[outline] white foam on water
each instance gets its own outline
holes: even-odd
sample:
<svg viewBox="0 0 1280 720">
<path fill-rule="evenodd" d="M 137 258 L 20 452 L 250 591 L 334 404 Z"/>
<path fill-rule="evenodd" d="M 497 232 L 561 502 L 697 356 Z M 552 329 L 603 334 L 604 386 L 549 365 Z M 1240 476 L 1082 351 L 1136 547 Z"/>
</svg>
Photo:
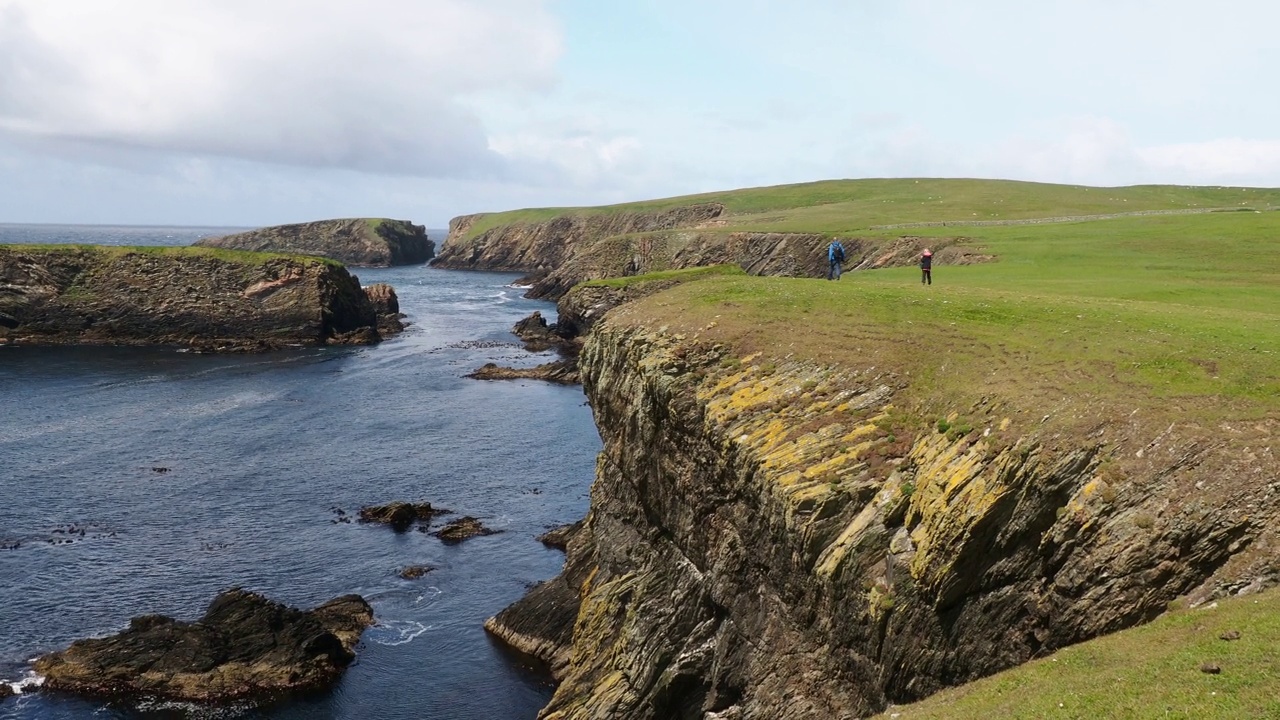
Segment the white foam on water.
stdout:
<svg viewBox="0 0 1280 720">
<path fill-rule="evenodd" d="M 177 712 L 188 718 L 216 720 L 229 719 L 243 717 L 251 713 L 256 709 L 255 705 L 241 702 L 227 705 L 202 705 L 197 703 L 151 698 L 147 698 L 136 702 L 136 708 L 143 712 Z"/>
<path fill-rule="evenodd" d="M 17 694 L 21 695 L 25 691 L 37 689 L 43 685 L 45 681 L 44 677 L 36 674 L 34 671 L 28 671 L 22 679 L 14 681 L 0 681 L 0 684 L 6 685 Z"/>
<path fill-rule="evenodd" d="M 381 622 L 365 631 L 365 638 L 370 641 L 385 646 L 398 646 L 407 644 L 434 627 L 414 621 L 402 620 Z"/>
</svg>

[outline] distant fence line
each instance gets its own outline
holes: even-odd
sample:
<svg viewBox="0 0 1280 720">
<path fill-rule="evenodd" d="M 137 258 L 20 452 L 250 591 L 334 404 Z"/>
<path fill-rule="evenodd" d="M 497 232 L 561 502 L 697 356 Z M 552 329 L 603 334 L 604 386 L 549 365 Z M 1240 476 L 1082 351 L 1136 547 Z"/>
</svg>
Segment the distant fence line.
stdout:
<svg viewBox="0 0 1280 720">
<path fill-rule="evenodd" d="M 961 226 L 1001 226 L 1026 225 L 1101 220 L 1138 216 L 1204 214 L 1218 212 L 1240 212 L 1245 211 L 1262 212 L 1254 208 L 1234 207 L 1236 208 L 1201 208 L 1137 211 L 1105 214 L 998 220 L 976 220 L 970 221 L 962 220 L 903 223 L 871 226 L 871 230 L 885 230 L 915 228 Z M 1275 210 L 1272 206 L 1264 210 Z"/>
</svg>

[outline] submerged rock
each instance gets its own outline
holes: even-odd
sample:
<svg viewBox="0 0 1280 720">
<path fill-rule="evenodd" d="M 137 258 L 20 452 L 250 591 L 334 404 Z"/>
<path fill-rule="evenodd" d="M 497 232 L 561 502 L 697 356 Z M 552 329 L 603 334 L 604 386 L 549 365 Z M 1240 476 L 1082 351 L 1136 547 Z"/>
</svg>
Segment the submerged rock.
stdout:
<svg viewBox="0 0 1280 720">
<path fill-rule="evenodd" d="M 291 608 L 256 593 L 237 588 L 218 595 L 201 619 L 190 623 L 159 615 L 135 616 L 127 630 L 110 637 L 77 641 L 65 650 L 46 654 L 35 661 L 35 671 L 46 677 L 44 689 L 98 696 L 152 696 L 188 701 L 215 701 L 266 696 L 286 691 L 319 689 L 335 682 L 354 657 L 353 650 L 363 630 L 373 623 L 373 610 L 359 595 L 344 595 L 307 612 Z"/>
<path fill-rule="evenodd" d="M 398 573 L 401 578 L 411 580 L 421 578 L 436 568 L 424 565 L 412 565 L 404 568 Z"/>
</svg>

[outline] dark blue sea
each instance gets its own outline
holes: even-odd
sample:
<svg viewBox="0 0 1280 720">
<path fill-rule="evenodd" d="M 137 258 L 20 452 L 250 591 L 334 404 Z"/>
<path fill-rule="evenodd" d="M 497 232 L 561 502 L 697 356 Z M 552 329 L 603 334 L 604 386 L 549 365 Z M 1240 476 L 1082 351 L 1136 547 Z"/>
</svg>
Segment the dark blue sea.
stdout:
<svg viewBox="0 0 1280 720">
<path fill-rule="evenodd" d="M 564 557 L 534 540 L 538 533 L 584 516 L 599 440 L 581 390 L 527 381 L 492 383 L 462 377 L 487 361 L 527 366 L 548 360 L 520 349 L 509 328 L 534 309 L 554 316 L 554 305 L 523 299 L 514 275 L 452 272 L 413 266 L 355 270 L 363 283 L 390 282 L 412 324 L 404 334 L 373 347 L 308 349 L 260 355 L 201 355 L 169 349 L 0 347 L 0 681 L 29 680 L 29 659 L 81 638 L 116 633 L 135 615 L 154 613 L 195 620 L 218 592 L 238 585 L 304 609 L 346 593 L 361 593 L 375 608 L 377 625 L 365 633 L 354 663 L 334 690 L 273 705 L 208 708 L 161 702 L 118 704 L 36 692 L 0 702 L 0 718 L 356 718 L 481 720 L 533 718 L 553 691 L 545 672 L 488 639 L 481 622 L 559 570 Z M 478 518 L 501 533 L 448 546 L 428 534 L 341 521 L 363 507 L 397 500 L 424 501 Z M 230 229 L 0 226 L 0 241 L 183 245 Z M 420 580 L 400 579 L 400 568 L 421 564 L 436 568 Z"/>
</svg>

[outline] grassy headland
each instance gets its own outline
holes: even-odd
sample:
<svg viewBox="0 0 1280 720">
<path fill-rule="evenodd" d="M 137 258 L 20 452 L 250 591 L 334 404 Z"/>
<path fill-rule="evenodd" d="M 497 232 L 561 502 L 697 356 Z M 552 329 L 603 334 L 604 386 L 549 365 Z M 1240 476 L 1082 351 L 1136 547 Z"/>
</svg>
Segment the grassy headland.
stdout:
<svg viewBox="0 0 1280 720">
<path fill-rule="evenodd" d="M 896 268 L 848 273 L 840 283 L 806 279 L 716 276 L 666 292 L 636 311 L 695 332 L 715 321 L 711 335 L 757 350 L 834 363 L 893 365 L 912 377 L 910 394 L 932 405 L 955 405 L 994 394 L 1034 412 L 1053 412 L 1080 402 L 1115 404 L 1117 410 L 1138 408 L 1255 417 L 1280 413 L 1280 277 L 1280 212 L 1262 209 L 1280 203 L 1280 189 L 1154 187 L 1092 188 L 998 181 L 950 180 L 871 180 L 818 183 L 712 194 L 591 210 L 602 212 L 716 199 L 729 207 L 723 231 L 738 228 L 847 233 L 890 241 L 908 235 L 923 239 L 963 236 L 966 245 L 996 257 L 994 262 L 934 269 L 935 285 L 922 287 L 916 268 Z M 1139 215 L 1067 222 L 870 229 L 878 225 L 964 219 L 993 212 L 1019 220 L 1128 212 L 1242 207 L 1250 211 Z"/>
</svg>

